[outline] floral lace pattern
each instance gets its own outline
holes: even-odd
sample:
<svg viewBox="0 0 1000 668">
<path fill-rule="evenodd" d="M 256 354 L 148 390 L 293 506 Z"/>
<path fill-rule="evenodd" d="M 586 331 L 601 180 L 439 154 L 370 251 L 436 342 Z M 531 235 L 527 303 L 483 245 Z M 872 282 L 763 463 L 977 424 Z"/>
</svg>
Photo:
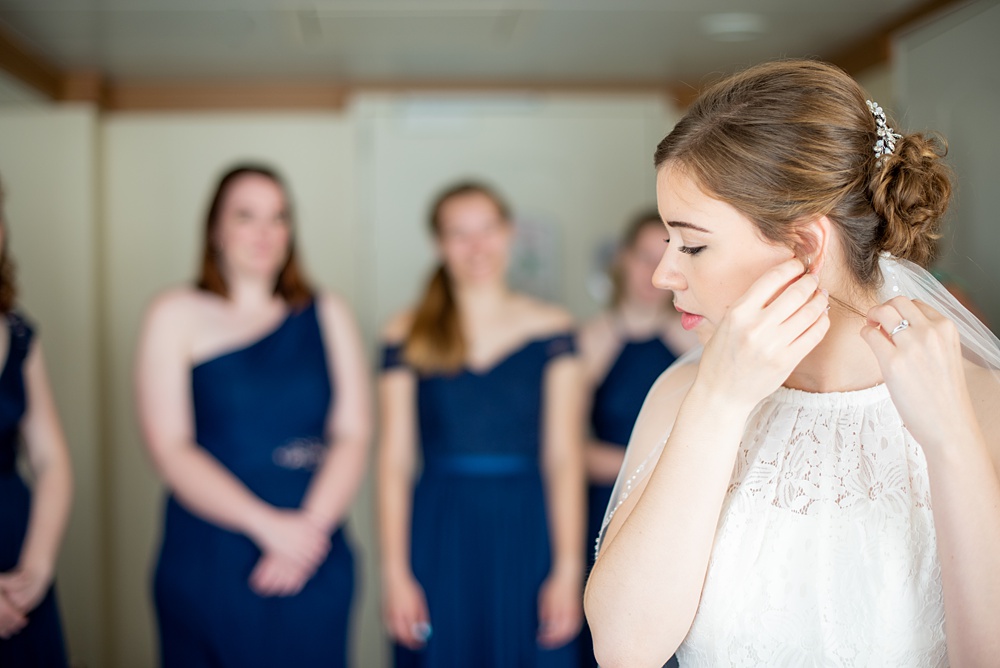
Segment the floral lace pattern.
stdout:
<svg viewBox="0 0 1000 668">
<path fill-rule="evenodd" d="M 884 385 L 855 392 L 816 394 L 782 388 L 759 405 L 748 422 L 724 505 L 698 613 L 678 656 L 682 667 L 818 666 L 935 668 L 947 665 L 943 597 L 926 461 L 921 449 L 905 429 Z"/>
</svg>

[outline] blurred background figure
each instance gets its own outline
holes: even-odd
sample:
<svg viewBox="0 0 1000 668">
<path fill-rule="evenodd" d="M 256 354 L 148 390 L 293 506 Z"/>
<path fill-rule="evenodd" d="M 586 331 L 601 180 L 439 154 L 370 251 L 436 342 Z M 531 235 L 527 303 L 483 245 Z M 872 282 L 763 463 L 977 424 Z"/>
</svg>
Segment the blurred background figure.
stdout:
<svg viewBox="0 0 1000 668">
<path fill-rule="evenodd" d="M 70 511 L 73 481 L 68 450 L 49 384 L 40 342 L 36 340 L 31 324 L 15 310 L 16 290 L 14 267 L 7 251 L 7 234 L 3 216 L 3 192 L 0 186 L 0 354 L 2 369 L 0 376 L 0 666 L 7 668 L 54 668 L 68 664 L 53 584 L 57 556 Z M 17 471 L 18 450 L 22 443 L 33 482 L 31 492 Z"/>
<path fill-rule="evenodd" d="M 138 408 L 149 452 L 171 493 L 154 585 L 162 664 L 167 667 L 346 666 L 348 619 L 354 586 L 354 561 L 341 527 L 365 472 L 370 430 L 369 383 L 361 344 L 350 309 L 334 294 L 316 294 L 303 277 L 293 244 L 291 202 L 279 177 L 266 167 L 242 166 L 227 173 L 218 185 L 207 216 L 202 271 L 196 287 L 177 288 L 160 295 L 149 308 L 139 344 L 137 371 Z"/>
<path fill-rule="evenodd" d="M 381 430 L 378 466 L 385 624 L 396 643 L 395 666 L 495 668 L 577 666 L 576 638 L 582 621 L 580 589 L 583 575 L 583 457 L 581 452 L 579 370 L 574 348 L 571 318 L 564 310 L 510 290 L 505 279 L 513 231 L 508 208 L 496 193 L 482 185 L 467 182 L 448 189 L 433 204 L 430 223 L 441 261 L 419 305 L 391 320 L 385 331 L 384 371 L 380 382 Z M 419 454 L 424 465 L 415 486 Z"/>
<path fill-rule="evenodd" d="M 588 482 L 588 527 L 586 549 L 588 572 L 594 558 L 594 547 L 632 429 L 649 389 L 661 373 L 680 355 L 698 343 L 697 339 L 681 327 L 679 316 L 672 304 L 672 293 L 652 286 L 652 275 L 664 252 L 666 232 L 657 210 L 642 211 L 625 229 L 611 269 L 613 290 L 610 307 L 584 325 L 579 334 L 581 360 L 590 404 L 589 418 L 590 438 L 587 442 L 585 459 Z M 597 667 L 586 624 L 581 637 L 581 666 Z M 676 660 L 672 659 L 668 665 L 676 666 Z"/>
</svg>

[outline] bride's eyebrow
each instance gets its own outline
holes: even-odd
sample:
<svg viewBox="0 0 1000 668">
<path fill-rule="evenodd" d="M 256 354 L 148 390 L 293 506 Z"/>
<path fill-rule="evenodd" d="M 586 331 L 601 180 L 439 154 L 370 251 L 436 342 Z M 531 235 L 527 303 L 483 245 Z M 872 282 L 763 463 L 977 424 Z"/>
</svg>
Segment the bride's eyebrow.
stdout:
<svg viewBox="0 0 1000 668">
<path fill-rule="evenodd" d="M 712 233 L 711 231 L 699 226 L 695 225 L 691 223 L 680 221 L 665 221 L 665 225 L 669 227 L 676 228 L 684 228 L 694 230 L 708 234 Z"/>
</svg>

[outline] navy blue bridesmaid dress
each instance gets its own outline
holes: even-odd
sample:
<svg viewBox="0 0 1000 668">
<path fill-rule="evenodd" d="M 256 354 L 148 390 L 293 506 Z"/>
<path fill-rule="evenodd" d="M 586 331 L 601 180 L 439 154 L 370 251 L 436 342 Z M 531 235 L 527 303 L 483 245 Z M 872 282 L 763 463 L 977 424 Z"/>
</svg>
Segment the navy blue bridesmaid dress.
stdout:
<svg viewBox="0 0 1000 668">
<path fill-rule="evenodd" d="M 21 421 L 27 409 L 27 401 L 23 367 L 29 352 L 33 333 L 31 326 L 18 314 L 12 312 L 4 315 L 9 329 L 9 349 L 0 379 L 0 572 L 6 572 L 16 568 L 28 525 L 31 500 L 30 491 L 16 471 L 16 463 Z M 50 588 L 41 602 L 28 616 L 29 622 L 20 632 L 9 639 L 0 639 L 0 665 L 4 668 L 54 668 L 67 666 L 67 658 L 55 596 L 54 588 Z"/>
<path fill-rule="evenodd" d="M 340 527 L 331 535 L 331 553 L 298 595 L 286 597 L 259 597 L 247 582 L 261 554 L 249 537 L 220 528 L 192 514 L 171 496 L 167 503 L 164 535 L 154 580 L 154 592 L 159 625 L 162 665 L 166 668 L 244 668 L 290 666 L 298 668 L 346 666 L 348 621 L 354 586 L 354 559 Z M 315 302 L 303 310 L 291 313 L 277 329 L 250 345 L 200 363 L 191 370 L 196 441 L 263 501 L 280 508 L 299 508 L 324 451 L 326 424 L 333 390 Z"/>
<path fill-rule="evenodd" d="M 590 417 L 593 438 L 611 445 L 619 446 L 624 451 L 647 394 L 655 381 L 677 358 L 658 337 L 645 340 L 626 341 L 605 377 L 594 392 Z M 591 483 L 588 487 L 588 537 L 587 548 L 588 570 L 593 565 L 595 544 L 610 500 L 613 486 Z M 589 630 L 586 626 L 581 637 L 581 666 L 588 668 L 596 667 Z M 677 666 L 676 659 L 672 658 L 666 665 Z"/>
<path fill-rule="evenodd" d="M 424 467 L 414 491 L 411 531 L 412 571 L 425 592 L 433 632 L 424 649 L 417 651 L 395 646 L 395 665 L 400 668 L 574 668 L 578 662 L 576 640 L 550 651 L 537 645 L 539 588 L 550 571 L 551 554 L 544 485 L 539 465 L 543 411 L 543 376 L 548 362 L 556 357 L 576 353 L 571 334 L 560 334 L 530 341 L 485 371 L 465 369 L 454 375 L 418 375 L 417 395 L 420 439 Z M 400 347 L 388 346 L 383 353 L 385 370 L 404 367 Z"/>
</svg>

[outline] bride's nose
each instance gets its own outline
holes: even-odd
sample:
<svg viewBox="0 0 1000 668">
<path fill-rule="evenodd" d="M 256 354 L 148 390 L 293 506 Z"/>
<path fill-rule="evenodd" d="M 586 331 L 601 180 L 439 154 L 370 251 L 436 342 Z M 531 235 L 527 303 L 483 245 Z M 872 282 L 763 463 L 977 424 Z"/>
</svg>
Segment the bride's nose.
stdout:
<svg viewBox="0 0 1000 668">
<path fill-rule="evenodd" d="M 671 249 L 668 247 L 664 252 L 652 276 L 652 284 L 659 289 L 675 291 L 679 291 L 686 288 L 686 281 L 676 265 L 676 261 L 672 256 Z"/>
</svg>

